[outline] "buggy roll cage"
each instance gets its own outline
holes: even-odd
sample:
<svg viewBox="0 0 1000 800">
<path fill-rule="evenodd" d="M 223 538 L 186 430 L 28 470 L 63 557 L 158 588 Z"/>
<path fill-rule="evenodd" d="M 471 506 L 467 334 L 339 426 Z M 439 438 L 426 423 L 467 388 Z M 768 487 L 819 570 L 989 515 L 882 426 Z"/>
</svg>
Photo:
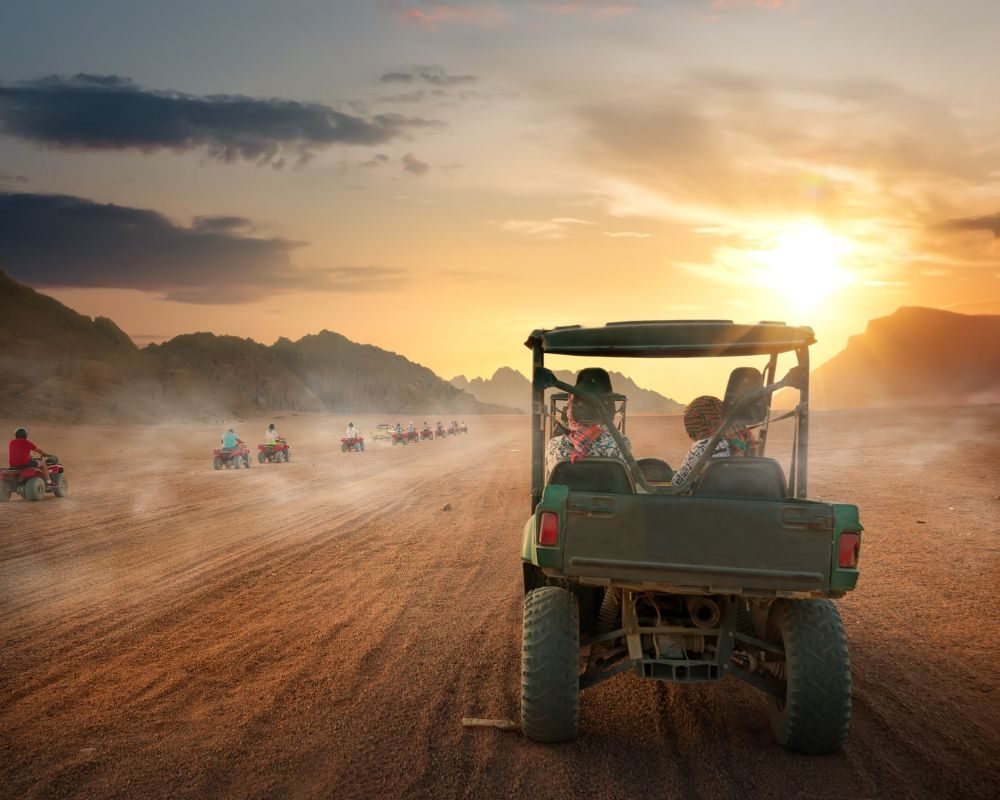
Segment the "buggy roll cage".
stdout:
<svg viewBox="0 0 1000 800">
<path fill-rule="evenodd" d="M 767 412 L 760 424 L 760 439 L 762 448 L 767 438 L 771 399 L 775 391 L 787 387 L 799 389 L 800 399 L 794 411 L 795 425 L 792 454 L 790 496 L 806 498 L 807 471 L 809 375 L 809 346 L 816 341 L 812 329 L 771 322 L 748 325 L 735 324 L 728 320 L 613 322 L 603 327 L 589 328 L 570 326 L 532 332 L 525 344 L 532 352 L 532 514 L 541 499 L 544 483 L 545 420 L 546 414 L 544 392 L 553 388 L 591 401 L 618 447 L 635 482 L 647 493 L 675 495 L 688 491 L 726 431 L 737 423 L 743 410 L 763 399 L 767 399 Z M 728 409 L 724 419 L 686 480 L 677 486 L 653 486 L 647 481 L 600 397 L 560 381 L 544 364 L 545 353 L 577 356 L 669 358 L 769 355 L 763 374 L 765 385 L 742 396 Z M 798 363 L 779 381 L 775 381 L 778 354 L 794 351 Z"/>
</svg>

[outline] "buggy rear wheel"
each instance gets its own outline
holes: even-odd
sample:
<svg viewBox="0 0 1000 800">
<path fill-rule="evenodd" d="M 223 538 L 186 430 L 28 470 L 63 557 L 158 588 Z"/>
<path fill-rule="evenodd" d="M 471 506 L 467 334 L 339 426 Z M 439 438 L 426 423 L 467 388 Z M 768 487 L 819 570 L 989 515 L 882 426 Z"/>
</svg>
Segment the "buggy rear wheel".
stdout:
<svg viewBox="0 0 1000 800">
<path fill-rule="evenodd" d="M 222 461 L 220 457 L 216 456 L 213 459 L 213 468 L 216 470 L 220 470 L 222 467 Z"/>
<path fill-rule="evenodd" d="M 44 498 L 46 491 L 45 481 L 40 477 L 33 477 L 25 481 L 23 488 L 24 496 L 26 500 L 34 501 L 38 501 Z"/>
<path fill-rule="evenodd" d="M 557 742 L 571 740 L 577 736 L 579 717 L 579 611 L 575 594 L 560 587 L 545 586 L 532 590 L 525 598 L 522 635 L 521 676 L 521 723 L 523 732 L 528 738 L 542 742 Z"/>
<path fill-rule="evenodd" d="M 768 696 L 769 716 L 773 733 L 778 742 L 788 750 L 808 754 L 824 754 L 840 752 L 848 735 L 851 707 L 851 674 L 846 634 L 838 609 L 830 600 L 781 600 L 773 603 L 767 625 L 768 640 L 784 648 L 785 662 L 775 662 L 778 672 L 783 672 L 786 697 Z"/>
<path fill-rule="evenodd" d="M 60 473 L 57 477 L 58 478 L 54 489 L 54 494 L 58 497 L 65 497 L 69 495 L 68 481 L 64 473 Z"/>
<path fill-rule="evenodd" d="M 242 463 L 242 457 L 238 456 L 230 459 L 230 464 L 233 469 L 239 469 Z"/>
</svg>

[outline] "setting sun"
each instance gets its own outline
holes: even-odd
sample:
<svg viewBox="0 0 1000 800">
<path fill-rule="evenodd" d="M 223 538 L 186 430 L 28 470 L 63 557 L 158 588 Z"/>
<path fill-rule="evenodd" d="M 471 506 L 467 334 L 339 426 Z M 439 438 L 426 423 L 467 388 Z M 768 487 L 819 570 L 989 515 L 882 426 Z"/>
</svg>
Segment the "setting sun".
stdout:
<svg viewBox="0 0 1000 800">
<path fill-rule="evenodd" d="M 759 266 L 759 279 L 762 284 L 778 290 L 799 309 L 807 310 L 815 307 L 832 293 L 850 284 L 853 278 L 843 263 L 854 252 L 855 246 L 852 241 L 837 235 L 818 223 L 806 223 L 785 230 L 774 237 L 767 248 L 753 251 L 747 255 Z"/>
</svg>

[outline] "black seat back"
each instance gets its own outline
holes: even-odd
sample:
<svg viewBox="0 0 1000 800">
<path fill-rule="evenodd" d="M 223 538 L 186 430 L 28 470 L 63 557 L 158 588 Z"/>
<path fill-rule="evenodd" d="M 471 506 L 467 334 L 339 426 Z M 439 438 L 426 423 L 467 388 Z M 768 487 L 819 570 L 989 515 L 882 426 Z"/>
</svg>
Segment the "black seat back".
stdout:
<svg viewBox="0 0 1000 800">
<path fill-rule="evenodd" d="M 787 490 L 785 478 L 781 465 L 772 458 L 731 457 L 711 460 L 707 463 L 701 476 L 692 489 L 692 495 L 704 497 L 777 500 L 787 497 Z"/>
<path fill-rule="evenodd" d="M 631 477 L 625 464 L 621 460 L 604 458 L 585 458 L 577 462 L 561 461 L 554 466 L 547 483 L 565 485 L 572 491 L 602 493 L 633 494 L 634 488 Z"/>
<path fill-rule="evenodd" d="M 754 367 L 738 367 L 731 372 L 723 402 L 723 417 L 728 416 L 737 401 L 746 394 L 763 386 L 763 374 Z M 761 423 L 766 417 L 768 409 L 767 399 L 761 399 L 744 408 L 740 414 L 737 422 L 744 425 L 753 425 Z"/>
</svg>

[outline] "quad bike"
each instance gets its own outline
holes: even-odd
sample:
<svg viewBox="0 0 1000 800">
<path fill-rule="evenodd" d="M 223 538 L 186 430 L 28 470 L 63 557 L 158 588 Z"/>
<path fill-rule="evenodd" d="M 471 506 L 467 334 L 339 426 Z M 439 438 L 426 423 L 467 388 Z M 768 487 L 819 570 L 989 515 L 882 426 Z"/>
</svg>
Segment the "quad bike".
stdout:
<svg viewBox="0 0 1000 800">
<path fill-rule="evenodd" d="M 444 427 L 440 426 L 435 429 L 434 434 L 435 438 L 446 438 L 447 433 Z"/>
<path fill-rule="evenodd" d="M 456 426 L 450 426 L 447 430 L 447 436 L 452 437 L 459 435 L 459 428 Z"/>
<path fill-rule="evenodd" d="M 427 427 L 420 431 L 420 440 L 429 440 L 434 438 L 434 432 L 431 428 Z"/>
<path fill-rule="evenodd" d="M 363 437 L 354 437 L 352 438 L 341 438 L 341 452 L 363 452 L 365 448 Z"/>
<path fill-rule="evenodd" d="M 274 463 L 286 462 L 290 460 L 290 447 L 286 439 L 280 438 L 274 443 L 258 445 L 258 462 L 262 464 L 267 462 Z"/>
<path fill-rule="evenodd" d="M 420 440 L 420 435 L 418 431 L 414 430 L 412 431 L 406 431 L 407 442 L 418 443 Z"/>
<path fill-rule="evenodd" d="M 392 430 L 391 433 L 391 444 L 394 446 L 398 444 L 406 445 L 409 440 L 408 434 L 405 432 Z"/>
<path fill-rule="evenodd" d="M 235 448 L 216 448 L 213 452 L 213 469 L 218 470 L 223 468 L 230 469 L 238 469 L 241 467 L 249 468 L 251 466 L 250 451 L 243 440 L 238 440 Z"/>
<path fill-rule="evenodd" d="M 64 470 L 57 457 L 49 455 L 46 459 L 49 469 L 51 483 L 46 484 L 41 471 L 38 467 L 0 468 L 0 502 L 8 502 L 12 494 L 17 493 L 26 500 L 35 501 L 42 500 L 49 491 L 58 497 L 67 497 L 69 492 L 68 483 Z"/>
<path fill-rule="evenodd" d="M 466 434 L 468 433 L 468 427 L 464 423 L 458 427 L 457 430 L 459 433 Z"/>
<path fill-rule="evenodd" d="M 531 332 L 526 344 L 532 352 L 531 514 L 523 529 L 521 556 L 525 593 L 521 650 L 521 726 L 526 737 L 543 742 L 566 741 L 579 735 L 581 691 L 628 671 L 643 679 L 687 684 L 719 681 L 731 674 L 763 693 L 774 739 L 786 749 L 810 755 L 841 751 L 848 735 L 851 709 L 851 675 L 847 636 L 835 600 L 856 588 L 863 529 L 856 505 L 808 498 L 807 485 L 809 426 L 809 347 L 816 342 L 812 328 L 773 323 L 741 325 L 719 320 L 616 323 L 594 328 L 572 326 Z M 548 356 L 690 358 L 699 356 L 761 358 L 759 365 L 736 367 L 730 376 L 718 426 L 680 481 L 661 458 L 634 458 L 624 437 L 624 406 L 612 393 L 598 393 L 560 381 L 543 363 Z M 545 458 L 548 438 L 559 434 L 560 416 L 545 411 L 545 394 L 552 389 L 588 403 L 613 439 L 621 456 L 558 460 L 546 475 Z M 792 419 L 790 470 L 765 453 L 771 424 Z M 717 447 L 735 429 L 754 436 L 745 457 L 713 457 Z M 772 413 L 771 398 L 781 388 L 799 395 L 791 412 Z M 779 356 L 792 353 L 796 362 L 783 379 L 775 379 Z"/>
</svg>

